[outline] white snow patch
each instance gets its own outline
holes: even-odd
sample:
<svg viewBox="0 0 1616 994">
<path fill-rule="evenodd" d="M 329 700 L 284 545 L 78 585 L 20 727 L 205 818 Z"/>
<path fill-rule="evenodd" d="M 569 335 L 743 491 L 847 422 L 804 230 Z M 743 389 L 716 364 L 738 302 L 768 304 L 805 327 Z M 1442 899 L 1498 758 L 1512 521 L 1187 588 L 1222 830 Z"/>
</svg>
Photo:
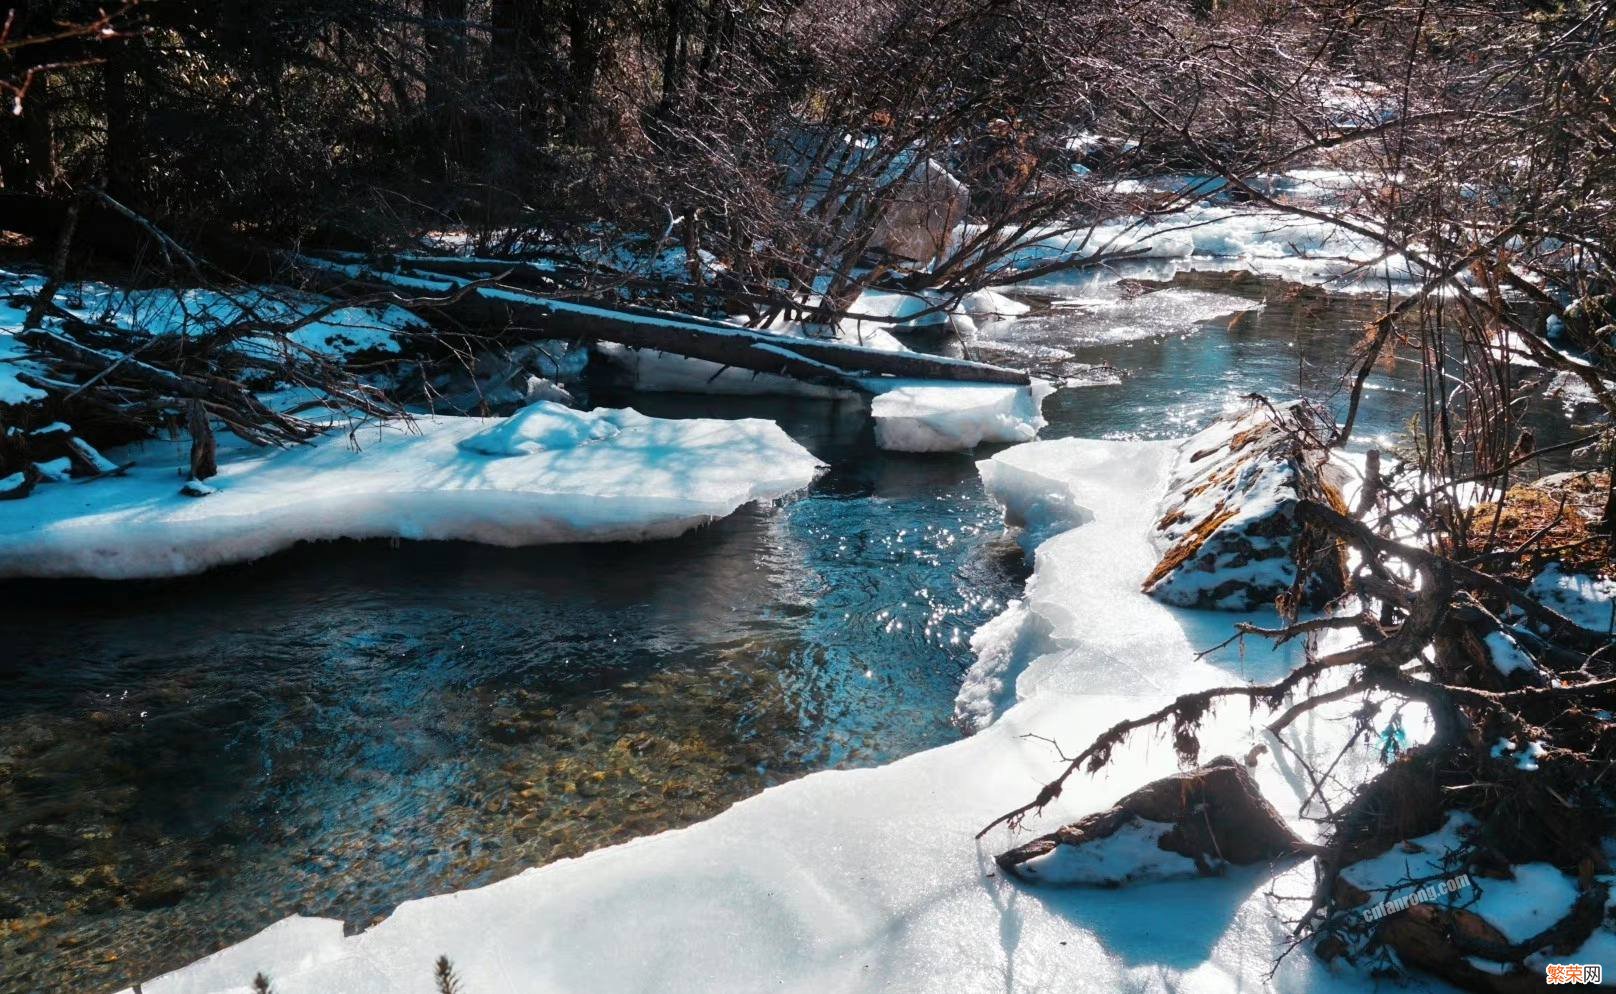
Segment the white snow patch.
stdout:
<svg viewBox="0 0 1616 994">
<path fill-rule="evenodd" d="M 221 449 L 216 493 L 201 501 L 178 494 L 186 459 L 184 443 L 148 443 L 126 475 L 85 484 L 41 488 L 0 515 L 0 576 L 160 577 L 194 573 L 226 563 L 253 560 L 303 541 L 378 538 L 467 540 L 509 546 L 566 541 L 640 540 L 669 537 L 730 514 L 746 502 L 776 498 L 811 483 L 820 464 L 771 421 L 662 420 L 623 411 L 568 412 L 543 402 L 510 419 L 422 418 L 412 423 L 358 429 L 351 440 L 339 432 L 308 446 L 286 450 Z"/>
<path fill-rule="evenodd" d="M 1529 593 L 1554 610 L 1581 627 L 1598 632 L 1616 632 L 1616 581 L 1585 574 L 1564 572 L 1560 563 L 1552 563 L 1535 578 L 1529 588 Z"/>
<path fill-rule="evenodd" d="M 1494 631 L 1484 638 L 1490 661 L 1495 669 L 1506 678 L 1516 671 L 1533 672 L 1536 668 L 1533 659 L 1519 648 L 1515 641 L 1501 631 Z"/>
<path fill-rule="evenodd" d="M 1470 887 L 1457 889 L 1441 898 L 1447 905 L 1474 912 L 1498 929 L 1511 944 L 1524 941 L 1563 918 L 1573 907 L 1578 894 L 1578 882 L 1547 862 L 1513 865 L 1514 880 L 1470 876 Z M 1411 840 L 1413 851 L 1402 845 L 1393 845 L 1387 852 L 1344 868 L 1341 877 L 1370 895 L 1369 904 L 1398 900 L 1432 882 L 1453 878 L 1465 872 L 1459 855 L 1478 823 L 1465 812 L 1451 812 L 1443 826 L 1433 833 Z"/>
<path fill-rule="evenodd" d="M 630 427 L 648 423 L 650 419 L 631 410 L 588 412 L 574 410 L 549 401 L 541 401 L 530 405 L 461 440 L 457 445 L 462 451 L 497 457 L 511 457 L 535 454 L 547 450 L 565 449 L 588 442 L 605 440 L 615 436 L 626 426 Z"/>
</svg>

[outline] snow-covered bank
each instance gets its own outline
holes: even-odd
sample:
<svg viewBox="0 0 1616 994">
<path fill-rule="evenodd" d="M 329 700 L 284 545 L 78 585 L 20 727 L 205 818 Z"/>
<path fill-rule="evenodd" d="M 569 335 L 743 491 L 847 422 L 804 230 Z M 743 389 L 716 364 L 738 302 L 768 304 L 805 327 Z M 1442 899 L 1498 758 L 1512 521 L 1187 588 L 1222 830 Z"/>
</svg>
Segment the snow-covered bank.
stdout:
<svg viewBox="0 0 1616 994">
<path fill-rule="evenodd" d="M 1325 287 L 1337 293 L 1383 293 L 1389 288 L 1406 289 L 1421 277 L 1415 265 L 1399 254 L 1389 254 L 1381 242 L 1345 226 L 1264 207 L 1218 203 L 1213 180 L 1189 177 L 1180 193 L 1190 201 L 1179 209 L 1163 213 L 1120 216 L 1093 226 L 1063 225 L 1029 233 L 1012 256 L 1014 265 L 1025 269 L 1060 261 L 1137 264 L 1156 262 L 1155 278 L 1166 279 L 1179 270 L 1237 270 Z M 1297 188 L 1328 200 L 1330 190 Z M 1057 284 L 1070 278 L 1063 273 L 1040 280 Z M 961 229 L 962 239 L 980 233 L 968 226 Z M 1170 183 L 1173 177 L 1162 177 L 1155 182 Z"/>
<path fill-rule="evenodd" d="M 1066 440 L 1018 446 L 989 460 L 984 471 L 1012 517 L 1034 528 L 1037 571 L 1024 602 L 1044 634 L 1008 650 L 1020 700 L 999 721 L 971 738 L 876 769 L 818 774 L 766 792 L 707 822 L 547 866 L 485 888 L 407 903 L 375 928 L 347 938 L 335 922 L 295 920 L 144 988 L 148 994 L 240 990 L 262 969 L 282 994 L 403 994 L 432 991 L 432 961 L 449 955 L 467 992 L 819 992 L 1192 991 L 1204 994 L 1261 989 L 1286 936 L 1262 890 L 1269 876 L 1261 869 L 1119 891 L 1029 892 L 996 875 L 990 856 L 1021 836 L 994 833 L 978 847 L 973 834 L 990 819 L 1025 800 L 1060 767 L 1051 747 L 1022 733 L 1057 736 L 1069 749 L 1118 718 L 1187 688 L 1271 675 L 1292 657 L 1264 651 L 1193 658 L 1228 631 L 1229 617 L 1175 611 L 1137 592 L 1154 559 L 1147 531 L 1171 450 L 1160 444 Z M 1101 777 L 1078 779 L 1031 831 L 1110 805 L 1121 794 L 1173 768 L 1171 749 L 1145 738 L 1119 753 Z M 1333 974 L 1304 954 L 1284 960 L 1272 987 L 1287 991 L 1361 991 L 1362 977 Z M 1237 706 L 1205 728 L 1206 753 L 1244 751 L 1252 720 Z M 1280 812 L 1294 811 L 1297 787 L 1288 774 L 1265 762 L 1256 775 Z M 1319 716 L 1299 725 L 1307 749 L 1330 749 L 1334 717 Z M 1306 869 L 1277 885 L 1286 893 L 1307 893 Z"/>
<path fill-rule="evenodd" d="M 350 438 L 337 431 L 308 447 L 286 450 L 221 450 L 215 493 L 200 499 L 179 494 L 187 446 L 157 441 L 119 454 L 118 462 L 135 462 L 125 475 L 84 482 L 50 482 L 0 512 L 0 576 L 162 577 L 194 573 L 227 563 L 253 560 L 301 542 L 347 538 L 457 539 L 512 546 L 550 542 L 635 540 L 669 537 L 725 516 L 749 501 L 778 498 L 813 481 L 818 462 L 771 421 L 663 420 L 624 410 L 580 412 L 542 401 L 506 419 L 424 417 L 408 425 L 362 426 Z"/>
</svg>

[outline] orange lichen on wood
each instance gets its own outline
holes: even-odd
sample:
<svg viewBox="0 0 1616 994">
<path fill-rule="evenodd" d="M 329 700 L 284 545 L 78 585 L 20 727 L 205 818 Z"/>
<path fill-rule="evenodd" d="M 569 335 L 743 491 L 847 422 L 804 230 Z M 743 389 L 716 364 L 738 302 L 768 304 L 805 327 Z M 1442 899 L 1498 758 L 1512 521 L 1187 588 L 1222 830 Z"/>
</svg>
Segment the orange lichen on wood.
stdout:
<svg viewBox="0 0 1616 994">
<path fill-rule="evenodd" d="M 1237 514 L 1235 509 L 1226 509 L 1221 500 L 1214 511 L 1191 529 L 1189 533 L 1166 553 L 1141 586 L 1147 591 L 1183 564 L 1194 558 L 1204 544 L 1219 527 Z"/>
</svg>

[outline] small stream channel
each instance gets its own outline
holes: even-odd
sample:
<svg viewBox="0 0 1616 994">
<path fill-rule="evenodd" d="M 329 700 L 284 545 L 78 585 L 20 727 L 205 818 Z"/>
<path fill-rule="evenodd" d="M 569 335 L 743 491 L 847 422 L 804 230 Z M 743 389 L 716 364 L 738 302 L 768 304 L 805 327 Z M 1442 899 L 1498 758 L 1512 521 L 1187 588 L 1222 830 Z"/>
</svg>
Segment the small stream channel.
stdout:
<svg viewBox="0 0 1616 994">
<path fill-rule="evenodd" d="M 949 720 L 973 631 L 1019 592 L 1026 570 L 966 456 L 910 456 L 879 452 L 859 411 L 821 401 L 604 394 L 591 399 L 660 416 L 772 417 L 831 467 L 807 492 L 668 542 L 501 550 L 454 543 L 350 543 L 300 548 L 259 563 L 169 583 L 0 583 L 0 991 L 111 990 L 179 966 L 293 913 L 337 917 L 360 929 L 406 899 L 491 882 L 530 866 L 702 819 L 769 786 L 816 770 L 882 763 L 956 738 Z M 977 353 L 1088 383 L 1053 396 L 1045 436 L 1182 436 L 1247 392 L 1331 399 L 1352 342 L 1374 307 L 1364 299 L 1283 296 L 1271 282 L 1200 276 L 1165 295 L 1103 310 L 1059 308 L 1005 329 L 986 328 Z M 1394 438 L 1415 406 L 1413 369 L 1392 371 L 1369 396 L 1362 437 Z M 1214 318 L 1214 293 L 1271 301 L 1261 310 Z M 1553 402 L 1541 401 L 1540 446 L 1564 437 L 1566 426 Z"/>
</svg>

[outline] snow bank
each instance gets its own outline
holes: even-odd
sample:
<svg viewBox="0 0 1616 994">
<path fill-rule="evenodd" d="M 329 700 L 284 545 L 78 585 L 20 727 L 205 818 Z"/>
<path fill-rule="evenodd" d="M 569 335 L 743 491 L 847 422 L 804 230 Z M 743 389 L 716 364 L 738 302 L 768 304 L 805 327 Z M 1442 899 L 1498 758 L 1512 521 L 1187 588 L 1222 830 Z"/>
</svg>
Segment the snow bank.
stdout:
<svg viewBox="0 0 1616 994">
<path fill-rule="evenodd" d="M 992 854 L 1029 835 L 995 831 L 979 845 L 972 837 L 986 821 L 1026 800 L 1061 767 L 1052 747 L 1023 734 L 1057 735 L 1068 751 L 1117 720 L 1191 688 L 1268 675 L 1302 650 L 1194 656 L 1229 633 L 1230 619 L 1169 609 L 1137 592 L 1155 557 L 1146 536 L 1171 449 L 1161 444 L 1065 439 L 1013 447 L 987 462 L 1013 513 L 1043 534 L 1025 604 L 1048 627 L 1045 636 L 1011 654 L 1019 700 L 994 724 L 968 739 L 876 769 L 819 773 L 767 791 L 706 822 L 545 866 L 490 886 L 404 904 L 377 926 L 343 939 L 334 927 L 278 951 L 244 944 L 143 988 L 149 994 L 191 994 L 242 987 L 263 969 L 281 994 L 428 994 L 434 957 L 448 954 L 468 991 L 749 994 L 755 991 L 998 994 L 1039 991 L 1229 993 L 1269 988 L 1300 994 L 1362 991 L 1363 977 L 1333 973 L 1306 955 L 1288 955 L 1271 982 L 1265 979 L 1288 935 L 1264 893 L 1267 873 L 1236 869 L 1224 877 L 1109 891 L 1031 893 L 996 874 Z M 1112 767 L 1077 779 L 1028 831 L 1039 833 L 1101 808 L 1172 768 L 1171 750 L 1146 738 L 1118 750 Z M 1255 726 L 1244 705 L 1215 713 L 1202 732 L 1208 753 L 1244 754 Z M 1339 747 L 1340 714 L 1304 717 L 1297 736 L 1314 760 Z M 1309 785 L 1265 762 L 1255 774 L 1279 811 L 1289 813 Z M 1274 885 L 1282 893 L 1308 894 L 1312 869 L 1302 867 Z M 1358 753 L 1351 751 L 1336 772 L 1347 777 Z"/>
<path fill-rule="evenodd" d="M 965 383 L 939 383 L 932 381 L 870 380 L 866 382 L 880 391 L 870 402 L 877 443 L 882 449 L 911 452 L 966 451 L 984 443 L 1010 443 L 1031 441 L 1046 423 L 1041 414 L 1041 404 L 1055 388 L 1045 381 L 1034 379 L 1030 386 Z"/>
<path fill-rule="evenodd" d="M 303 541 L 350 538 L 457 539 L 512 546 L 552 542 L 634 540 L 668 537 L 729 514 L 748 501 L 774 499 L 810 483 L 818 462 L 770 421 L 656 420 L 626 409 L 576 412 L 543 401 L 508 419 L 422 418 L 407 426 L 368 426 L 294 450 L 221 450 L 219 475 L 208 482 L 217 492 L 200 499 L 179 495 L 187 446 L 155 443 L 119 455 L 136 461 L 126 475 L 87 483 L 46 484 L 0 513 L 0 576 L 160 577 L 195 573 L 226 563 L 256 559 Z"/>
</svg>

